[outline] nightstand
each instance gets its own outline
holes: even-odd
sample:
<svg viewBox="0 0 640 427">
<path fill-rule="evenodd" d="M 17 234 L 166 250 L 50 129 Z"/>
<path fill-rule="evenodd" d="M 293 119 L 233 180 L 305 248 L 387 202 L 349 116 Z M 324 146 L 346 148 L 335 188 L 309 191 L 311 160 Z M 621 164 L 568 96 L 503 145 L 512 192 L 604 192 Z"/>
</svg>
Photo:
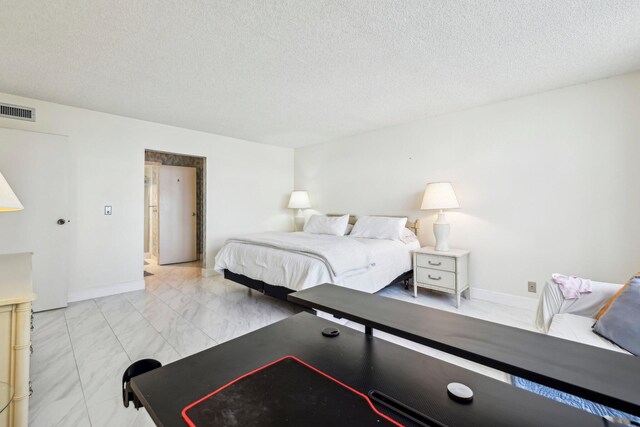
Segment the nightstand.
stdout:
<svg viewBox="0 0 640 427">
<path fill-rule="evenodd" d="M 432 247 L 424 247 L 413 252 L 414 280 L 414 297 L 417 297 L 417 288 L 421 287 L 444 292 L 451 293 L 456 295 L 456 308 L 460 307 L 460 297 L 462 292 L 466 291 L 466 298 L 470 299 L 469 283 L 468 276 L 468 262 L 470 250 L 452 249 L 446 252 L 441 251 L 437 251 Z"/>
</svg>

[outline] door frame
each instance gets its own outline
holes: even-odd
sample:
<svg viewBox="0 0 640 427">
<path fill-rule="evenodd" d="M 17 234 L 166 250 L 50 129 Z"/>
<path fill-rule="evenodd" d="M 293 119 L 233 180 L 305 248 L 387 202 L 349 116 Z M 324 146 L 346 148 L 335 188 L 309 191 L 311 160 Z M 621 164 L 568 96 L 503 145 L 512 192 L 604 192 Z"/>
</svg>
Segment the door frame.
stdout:
<svg viewBox="0 0 640 427">
<path fill-rule="evenodd" d="M 197 158 L 202 160 L 201 183 L 201 188 L 200 195 L 196 194 L 196 198 L 201 197 L 201 216 L 198 227 L 198 212 L 196 222 L 197 232 L 200 231 L 201 235 L 201 247 L 196 250 L 198 259 L 201 263 L 202 274 L 204 277 L 207 267 L 207 235 L 206 231 L 207 215 L 207 169 L 208 157 L 204 155 L 189 154 L 177 152 L 160 150 L 151 148 L 144 148 L 143 178 L 144 176 L 144 166 L 149 165 L 153 165 L 160 166 L 164 165 L 179 166 L 185 166 L 189 167 L 191 165 L 173 164 L 169 164 L 154 160 L 146 160 L 146 153 L 150 152 L 162 155 Z M 142 222 L 144 228 L 144 210 L 143 212 Z M 144 196 L 143 194 L 141 204 L 144 204 Z M 144 259 L 144 244 L 142 247 L 143 257 Z M 198 181 L 196 177 L 196 186 Z M 144 264 L 142 268 L 144 272 Z"/>
<path fill-rule="evenodd" d="M 149 244 L 149 252 L 144 252 L 144 259 L 150 258 L 156 260 L 157 262 L 157 256 L 154 255 L 152 250 L 151 249 L 151 234 L 149 229 L 149 236 L 148 234 Z M 146 161 L 146 159 L 144 165 L 146 170 L 146 166 L 152 166 L 158 167 L 162 165 L 162 163 L 160 162 L 150 161 Z M 144 245 L 143 247 L 143 252 L 144 250 Z M 146 210 L 147 206 L 145 206 Z M 142 196 L 145 197 L 145 195 Z M 146 192 L 146 187 L 145 190 Z M 144 236 L 144 231 L 143 234 Z"/>
</svg>

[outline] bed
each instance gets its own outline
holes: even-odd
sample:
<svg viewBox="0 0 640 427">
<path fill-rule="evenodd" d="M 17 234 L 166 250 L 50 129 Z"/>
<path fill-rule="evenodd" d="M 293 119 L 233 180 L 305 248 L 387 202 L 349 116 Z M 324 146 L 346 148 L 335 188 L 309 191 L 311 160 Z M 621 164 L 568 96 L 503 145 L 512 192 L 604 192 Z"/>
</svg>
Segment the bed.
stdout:
<svg viewBox="0 0 640 427">
<path fill-rule="evenodd" d="M 412 277 L 411 252 L 420 247 L 418 241 L 407 242 L 391 240 L 353 237 L 349 235 L 341 236 L 316 235 L 303 232 L 292 233 L 261 233 L 229 239 L 216 256 L 215 270 L 228 279 L 270 296 L 285 300 L 289 293 L 312 287 L 324 283 L 331 283 L 370 293 L 374 293 L 390 285 L 403 282 L 407 285 Z M 405 227 L 416 235 L 417 231 L 417 222 L 407 222 Z M 348 223 L 353 226 L 357 220 L 351 215 Z"/>
</svg>

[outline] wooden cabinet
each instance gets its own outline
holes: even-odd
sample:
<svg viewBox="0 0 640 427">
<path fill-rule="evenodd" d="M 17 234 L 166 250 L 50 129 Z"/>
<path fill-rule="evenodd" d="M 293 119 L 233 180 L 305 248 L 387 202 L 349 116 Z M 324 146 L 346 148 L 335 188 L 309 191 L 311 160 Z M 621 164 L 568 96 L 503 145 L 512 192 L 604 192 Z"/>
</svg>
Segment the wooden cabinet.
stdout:
<svg viewBox="0 0 640 427">
<path fill-rule="evenodd" d="M 414 277 L 414 297 L 417 297 L 417 288 L 421 287 L 444 292 L 456 294 L 456 308 L 459 308 L 460 302 L 460 297 L 463 291 L 467 291 L 466 297 L 469 298 L 468 264 L 469 250 L 453 249 L 447 252 L 437 251 L 432 247 L 425 247 L 413 252 Z"/>
<path fill-rule="evenodd" d="M 10 406 L 0 414 L 0 427 L 28 427 L 28 409 L 30 392 L 29 381 L 31 310 L 31 302 L 36 298 L 32 291 L 31 274 L 31 253 L 0 255 L 0 381 L 10 384 L 14 390 L 14 396 Z"/>
</svg>

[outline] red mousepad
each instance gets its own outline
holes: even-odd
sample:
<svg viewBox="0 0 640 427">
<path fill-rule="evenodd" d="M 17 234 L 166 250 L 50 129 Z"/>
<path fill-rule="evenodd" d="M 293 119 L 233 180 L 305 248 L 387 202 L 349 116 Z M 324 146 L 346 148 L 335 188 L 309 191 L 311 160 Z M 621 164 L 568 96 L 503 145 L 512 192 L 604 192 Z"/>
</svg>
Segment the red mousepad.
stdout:
<svg viewBox="0 0 640 427">
<path fill-rule="evenodd" d="M 293 356 L 286 356 L 241 376 L 189 405 L 182 410 L 182 418 L 191 426 L 318 426 L 403 426 L 401 424 L 378 411 L 367 396 Z"/>
</svg>

